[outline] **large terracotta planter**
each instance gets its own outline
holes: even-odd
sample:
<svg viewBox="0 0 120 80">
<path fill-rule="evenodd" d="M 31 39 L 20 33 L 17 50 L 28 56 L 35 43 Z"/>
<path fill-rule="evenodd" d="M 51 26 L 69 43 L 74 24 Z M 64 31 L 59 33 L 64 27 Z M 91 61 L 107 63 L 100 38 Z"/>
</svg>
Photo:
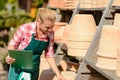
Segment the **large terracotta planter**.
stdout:
<svg viewBox="0 0 120 80">
<path fill-rule="evenodd" d="M 114 19 L 113 25 L 118 26 L 120 26 L 120 13 L 116 13 Z"/>
<path fill-rule="evenodd" d="M 98 57 L 97 61 L 96 66 L 102 69 L 111 70 L 116 70 L 116 64 L 117 66 L 116 59 L 117 58 L 110 58 L 99 56 Z"/>
<path fill-rule="evenodd" d="M 113 2 L 112 6 L 120 6 L 120 0 L 113 0 Z"/>
<path fill-rule="evenodd" d="M 71 41 L 69 40 L 68 44 L 69 48 L 73 48 L 82 49 L 88 49 L 89 45 L 90 45 L 90 42 L 88 41 L 78 41 L 80 42 L 76 41 Z"/>
<path fill-rule="evenodd" d="M 56 32 L 60 27 L 65 26 L 68 24 L 65 22 L 55 22 L 55 24 L 53 28 L 54 32 Z"/>
<path fill-rule="evenodd" d="M 72 33 L 74 32 L 70 32 L 68 38 L 68 40 L 75 41 L 91 41 L 93 37 L 94 33 L 86 33 L 88 32 L 84 33 L 79 33 L 81 32 L 75 33 L 76 32 Z"/>
<path fill-rule="evenodd" d="M 63 43 L 67 45 L 68 44 L 68 40 L 69 32 L 71 25 L 66 25 L 64 29 L 63 35 L 62 42 Z"/>
<path fill-rule="evenodd" d="M 78 3 L 78 0 L 74 1 L 75 0 L 67 0 L 65 5 L 65 9 L 75 9 Z"/>
<path fill-rule="evenodd" d="M 68 46 L 68 51 L 69 55 L 74 56 L 82 57 L 83 58 L 86 54 L 87 50 L 85 49 L 72 48 L 69 48 Z"/>
<path fill-rule="evenodd" d="M 55 41 L 56 42 L 61 42 L 63 37 L 64 29 L 64 27 L 68 24 L 64 22 L 55 22 L 55 24 L 53 28 L 53 29 L 55 33 L 55 37 L 54 35 Z"/>
<path fill-rule="evenodd" d="M 120 77 L 120 45 L 117 50 L 117 65 L 116 68 L 117 66 L 116 75 Z"/>
<path fill-rule="evenodd" d="M 84 57 L 89 46 L 91 41 L 92 41 L 92 39 L 96 30 L 96 26 L 93 16 L 89 14 L 76 14 L 73 19 L 70 29 L 70 32 L 68 38 L 68 54 L 72 56 L 75 56 Z"/>
<path fill-rule="evenodd" d="M 54 38 L 55 42 L 60 42 L 61 44 L 62 41 L 64 29 L 66 27 L 63 26 L 59 28 L 55 33 L 55 34 Z"/>
<path fill-rule="evenodd" d="M 73 18 L 72 25 L 71 23 L 72 27 L 70 28 L 70 32 L 79 33 L 79 32 L 82 33 L 94 33 L 96 29 L 96 26 L 95 21 L 92 15 L 90 14 L 75 14 L 75 16 Z"/>
<path fill-rule="evenodd" d="M 97 53 L 98 58 L 97 61 L 96 66 L 103 69 L 112 70 L 116 70 L 117 62 L 117 50 L 118 46 L 120 43 L 119 44 L 120 38 L 119 40 L 120 32 L 120 28 L 118 26 L 108 25 L 104 25 L 102 30 L 100 39 Z"/>
<path fill-rule="evenodd" d="M 97 50 L 97 55 L 104 56 L 105 57 L 116 58 L 117 56 L 117 49 L 119 42 L 119 33 L 120 35 L 119 31 L 119 27 L 118 26 L 108 25 L 104 25 L 102 31 L 99 43 L 98 52 Z"/>
</svg>

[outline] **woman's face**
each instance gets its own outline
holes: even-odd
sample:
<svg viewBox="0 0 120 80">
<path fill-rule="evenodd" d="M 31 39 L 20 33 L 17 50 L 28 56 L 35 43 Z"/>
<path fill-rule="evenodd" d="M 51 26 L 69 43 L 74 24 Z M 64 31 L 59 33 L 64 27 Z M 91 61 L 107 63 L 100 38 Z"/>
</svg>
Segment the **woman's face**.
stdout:
<svg viewBox="0 0 120 80">
<path fill-rule="evenodd" d="M 49 20 L 44 20 L 44 22 L 41 22 L 40 20 L 38 21 L 37 22 L 37 29 L 39 30 L 44 34 L 45 34 L 49 31 L 52 30 L 53 26 L 54 26 L 54 22 L 53 22 Z"/>
</svg>

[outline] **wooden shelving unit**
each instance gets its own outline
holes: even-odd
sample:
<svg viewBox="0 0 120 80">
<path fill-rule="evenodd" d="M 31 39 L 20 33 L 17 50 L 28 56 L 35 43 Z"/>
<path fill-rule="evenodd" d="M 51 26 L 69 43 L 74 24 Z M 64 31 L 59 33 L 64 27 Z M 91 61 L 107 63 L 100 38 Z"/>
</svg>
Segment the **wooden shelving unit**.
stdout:
<svg viewBox="0 0 120 80">
<path fill-rule="evenodd" d="M 120 6 L 112 6 L 113 0 L 109 0 L 109 2 L 107 6 L 106 7 L 98 8 L 80 8 L 80 1 L 78 4 L 75 9 L 72 10 L 74 10 L 69 22 L 70 25 L 72 21 L 75 14 L 79 13 L 81 11 L 88 11 L 99 12 L 103 12 L 102 16 L 98 25 L 98 27 L 96 31 L 93 39 L 89 47 L 85 57 L 83 59 L 82 57 L 82 61 L 80 61 L 80 66 L 77 72 L 77 74 L 75 80 L 87 80 L 87 78 L 83 78 L 85 79 L 81 78 L 84 76 L 82 76 L 85 70 L 86 71 L 85 69 L 87 69 L 89 73 L 88 72 L 87 74 L 91 73 L 90 72 L 90 70 L 88 70 L 87 66 L 89 66 L 96 71 L 106 78 L 108 80 L 120 80 L 120 77 L 117 76 L 115 71 L 111 70 L 107 70 L 101 69 L 97 67 L 96 66 L 97 57 L 96 53 L 98 48 L 98 45 L 101 33 L 102 27 L 104 23 L 106 17 L 109 12 L 110 8 L 111 10 L 115 10 L 119 11 L 120 10 Z M 80 58 L 76 57 L 79 59 L 77 60 L 81 60 Z M 63 10 L 65 10 L 64 8 Z M 86 73 L 86 72 L 85 73 L 86 75 Z"/>
<path fill-rule="evenodd" d="M 76 80 L 83 80 L 82 77 L 83 74 L 82 74 L 84 70 L 82 69 L 86 69 L 84 68 L 88 66 L 86 65 L 88 65 L 98 72 L 99 73 L 109 80 L 120 80 L 120 77 L 116 76 L 116 75 L 115 71 L 111 70 L 107 70 L 101 69 L 97 67 L 96 66 L 97 57 L 96 52 L 97 50 L 100 37 L 102 28 L 102 26 L 104 23 L 105 18 L 111 8 L 112 9 L 119 10 L 120 8 L 120 7 L 113 7 L 111 6 L 113 2 L 113 0 L 109 0 L 109 3 L 107 7 L 105 9 L 104 7 L 104 11 L 102 17 L 100 21 L 97 29 L 93 39 L 87 52 L 86 55 L 80 64 L 80 66 L 78 70 L 77 75 L 75 79 Z M 78 10 L 82 10 L 84 9 L 76 9 Z M 99 10 L 103 10 L 103 7 L 102 9 L 98 9 Z M 86 9 L 84 10 L 89 10 L 90 9 Z M 97 9 L 92 9 L 92 10 L 96 10 Z"/>
</svg>

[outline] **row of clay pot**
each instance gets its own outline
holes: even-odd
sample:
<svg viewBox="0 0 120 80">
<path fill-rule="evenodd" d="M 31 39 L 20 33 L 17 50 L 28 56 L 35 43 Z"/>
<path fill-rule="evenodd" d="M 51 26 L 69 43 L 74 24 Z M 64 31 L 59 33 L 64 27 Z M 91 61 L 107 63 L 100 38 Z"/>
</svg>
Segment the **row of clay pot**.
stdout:
<svg viewBox="0 0 120 80">
<path fill-rule="evenodd" d="M 59 8 L 68 9 L 72 9 L 76 8 L 77 4 L 78 4 L 79 0 L 60 0 L 62 1 L 56 0 L 49 0 L 49 7 L 54 8 Z M 109 1 L 107 0 L 80 0 L 80 8 L 101 8 L 106 7 Z M 120 0 L 113 0 L 113 6 L 120 6 Z"/>
<path fill-rule="evenodd" d="M 68 49 L 68 54 L 72 56 L 75 56 L 84 57 L 89 46 L 96 30 L 96 26 L 93 16 L 90 14 L 75 14 L 75 16 L 74 17 L 71 25 L 67 25 L 63 27 L 63 26 L 58 29 L 55 33 L 55 41 L 65 43 L 67 45 Z"/>
<path fill-rule="evenodd" d="M 96 26 L 93 16 L 90 14 L 75 14 L 75 15 L 71 24 L 72 25 L 67 25 L 63 27 L 63 26 L 58 29 L 55 33 L 55 41 L 65 43 L 67 45 L 68 49 L 68 54 L 72 56 L 77 56 L 84 57 L 89 46 L 91 42 L 93 37 L 96 30 Z"/>
<path fill-rule="evenodd" d="M 61 27 L 60 32 L 58 29 L 59 33 L 62 33 L 61 38 L 61 42 L 66 44 L 68 47 L 68 54 L 72 56 L 77 56 L 84 57 L 91 41 L 93 37 L 96 30 L 96 27 L 95 22 L 92 16 L 93 15 L 87 14 L 76 14 L 74 17 L 71 25 L 66 25 L 68 26 Z M 118 48 L 120 43 L 119 44 L 120 38 L 120 29 L 119 25 L 120 25 L 119 21 L 120 17 L 120 14 L 116 13 L 115 16 L 114 20 L 113 25 L 103 25 L 102 31 L 101 33 L 101 37 L 100 37 L 98 49 L 96 53 L 98 57 L 96 64 L 97 67 L 104 69 L 110 70 L 114 70 L 118 71 L 116 73 L 119 77 L 120 75 L 120 48 Z"/>
<path fill-rule="evenodd" d="M 96 66 L 103 69 L 110 70 L 115 70 L 118 77 L 119 75 L 120 77 L 120 47 L 119 49 L 120 43 L 120 25 L 119 21 L 120 17 L 120 14 L 116 13 L 114 19 L 113 25 L 103 25 L 103 26 L 100 39 L 99 42 L 99 44 L 97 52 L 98 60 L 97 58 Z"/>
<path fill-rule="evenodd" d="M 73 19 L 73 20 L 71 24 L 70 31 L 68 39 L 68 54 L 72 56 L 75 56 L 84 57 L 91 42 L 93 37 L 96 30 L 96 26 L 93 16 L 90 14 L 76 14 Z"/>
<path fill-rule="evenodd" d="M 98 57 L 97 64 L 95 65 L 102 68 L 103 67 L 105 69 L 116 70 L 116 62 L 115 62 L 117 57 L 117 48 L 119 44 L 119 40 L 120 30 L 119 32 L 120 28 L 118 26 L 108 25 L 104 25 L 102 31 L 100 39 L 97 53 Z M 114 63 L 112 63 L 113 61 Z M 107 62 L 108 61 L 110 62 Z"/>
</svg>

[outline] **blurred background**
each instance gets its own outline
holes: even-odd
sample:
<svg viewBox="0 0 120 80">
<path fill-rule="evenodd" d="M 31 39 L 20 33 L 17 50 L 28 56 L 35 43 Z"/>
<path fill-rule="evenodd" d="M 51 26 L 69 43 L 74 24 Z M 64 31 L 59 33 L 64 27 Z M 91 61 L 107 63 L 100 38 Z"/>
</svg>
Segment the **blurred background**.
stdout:
<svg viewBox="0 0 120 80">
<path fill-rule="evenodd" d="M 25 23 L 30 22 L 35 20 L 35 17 L 37 9 L 41 7 L 46 7 L 46 5 L 48 2 L 48 0 L 0 0 L 0 80 L 7 80 L 7 75 L 9 67 L 9 65 L 5 63 L 5 56 L 6 56 L 8 52 L 7 47 L 9 41 L 19 25 Z"/>
</svg>

